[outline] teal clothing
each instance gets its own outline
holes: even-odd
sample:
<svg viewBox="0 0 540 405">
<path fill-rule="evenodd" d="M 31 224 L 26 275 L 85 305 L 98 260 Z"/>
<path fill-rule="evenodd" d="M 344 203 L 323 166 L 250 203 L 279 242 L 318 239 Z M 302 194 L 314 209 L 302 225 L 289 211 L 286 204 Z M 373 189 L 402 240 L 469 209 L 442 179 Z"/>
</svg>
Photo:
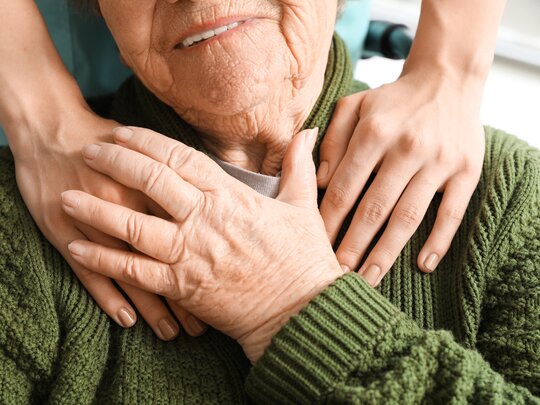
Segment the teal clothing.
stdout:
<svg viewBox="0 0 540 405">
<path fill-rule="evenodd" d="M 131 71 L 122 64 L 114 41 L 107 27 L 99 16 L 85 14 L 75 11 L 69 7 L 67 0 L 35 0 L 45 20 L 52 38 L 66 67 L 76 79 L 85 97 L 97 96 L 114 92 L 125 79 L 131 75 Z M 0 145 L 7 143 L 0 126 Z"/>
<path fill-rule="evenodd" d="M 363 52 L 364 43 L 365 41 L 369 26 L 369 20 L 372 2 L 372 0 L 357 0 L 353 1 L 349 0 L 346 5 L 344 12 L 338 21 L 336 26 L 336 30 L 346 43 L 352 58 L 353 68 L 355 67 L 356 63 L 360 58 Z"/>
</svg>

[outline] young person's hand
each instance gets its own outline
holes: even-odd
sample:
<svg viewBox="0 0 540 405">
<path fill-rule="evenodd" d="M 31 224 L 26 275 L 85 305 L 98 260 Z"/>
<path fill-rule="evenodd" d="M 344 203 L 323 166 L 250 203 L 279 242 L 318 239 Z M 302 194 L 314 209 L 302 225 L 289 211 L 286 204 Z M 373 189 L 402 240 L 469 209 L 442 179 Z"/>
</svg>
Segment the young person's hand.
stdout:
<svg viewBox="0 0 540 405">
<path fill-rule="evenodd" d="M 485 138 L 479 112 L 481 96 L 480 86 L 453 81 L 431 67 L 427 72 L 417 68 L 405 73 L 395 82 L 376 89 L 358 93 L 340 100 L 329 129 L 320 149 L 321 164 L 318 173 L 318 186 L 327 190 L 320 208 L 330 240 L 334 242 L 345 218 L 363 191 L 370 176 L 375 171 L 376 175 L 359 204 L 350 227 L 336 253 L 341 265 L 353 270 L 358 268 L 375 236 L 387 224 L 381 237 L 365 260 L 359 271 L 371 285 L 378 285 L 414 233 L 421 222 L 436 192 L 444 193 L 433 230 L 418 256 L 418 267 L 425 272 L 433 272 L 447 252 L 460 224 L 479 179 L 483 163 Z"/>
<path fill-rule="evenodd" d="M 98 241 L 107 245 L 128 249 L 125 243 L 105 235 L 88 226 L 76 222 L 64 214 L 61 208 L 60 193 L 67 188 L 75 188 L 95 193 L 107 199 L 137 209 L 145 209 L 149 203 L 146 197 L 88 169 L 81 159 L 80 149 L 89 142 L 111 140 L 111 130 L 119 124 L 99 118 L 90 111 L 75 80 L 66 69 L 52 42 L 41 14 L 33 0 L 19 0 L 15 1 L 0 1 L 0 61 L 0 125 L 4 127 L 15 162 L 17 182 L 24 201 L 41 231 L 72 267 L 75 273 L 99 305 L 111 318 L 124 327 L 131 327 L 136 321 L 135 309 L 110 279 L 88 271 L 73 260 L 67 250 L 67 244 L 75 237 Z M 143 317 L 161 339 L 170 340 L 178 334 L 179 328 L 173 316 L 160 297 L 138 290 L 125 284 L 121 286 Z M 188 331 L 194 335 L 201 333 L 204 328 L 180 308 L 172 307 L 173 311 Z"/>
<path fill-rule="evenodd" d="M 179 334 L 179 327 L 174 314 L 190 335 L 196 336 L 202 334 L 205 329 L 204 324 L 194 318 L 179 306 L 175 305 L 168 309 L 161 297 L 138 289 L 121 282 L 117 285 L 109 278 L 89 271 L 74 260 L 68 252 L 68 243 L 75 239 L 86 239 L 119 249 L 129 250 L 129 246 L 124 242 L 99 232 L 91 226 L 74 220 L 62 211 L 61 193 L 68 188 L 82 190 L 138 211 L 160 213 L 156 205 L 140 192 L 130 189 L 91 169 L 85 164 L 81 156 L 81 148 L 89 142 L 112 141 L 112 131 L 118 124 L 98 117 L 89 111 L 82 109 L 70 123 L 65 118 L 75 110 L 73 106 L 70 112 L 66 112 L 63 124 L 55 129 L 43 127 L 41 132 L 15 134 L 11 134 L 11 138 L 24 139 L 13 150 L 15 160 L 17 183 L 22 196 L 37 225 L 48 240 L 64 257 L 76 275 L 101 308 L 115 321 L 124 328 L 133 326 L 137 318 L 135 307 L 161 340 L 172 340 Z M 124 296 L 120 290 L 124 291 L 131 301 Z"/>
</svg>

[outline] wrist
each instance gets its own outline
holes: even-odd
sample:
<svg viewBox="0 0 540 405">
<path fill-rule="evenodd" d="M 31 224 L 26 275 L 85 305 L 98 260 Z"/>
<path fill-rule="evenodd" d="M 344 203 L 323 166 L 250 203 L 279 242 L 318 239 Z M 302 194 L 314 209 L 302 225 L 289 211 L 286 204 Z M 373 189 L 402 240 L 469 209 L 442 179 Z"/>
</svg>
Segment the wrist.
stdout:
<svg viewBox="0 0 540 405">
<path fill-rule="evenodd" d="M 53 142 L 60 136 L 65 128 L 69 128 L 83 117 L 87 117 L 91 112 L 84 99 L 75 81 L 73 80 L 60 86 L 56 80 L 52 86 L 45 84 L 39 88 L 34 87 L 31 92 L 21 89 L 7 98 L 2 95 L 2 100 L 9 99 L 9 105 L 2 105 L 0 109 L 0 121 L 5 131 L 8 142 L 14 154 L 27 153 L 31 147 L 37 143 L 45 143 Z M 24 94 L 31 94 L 26 98 Z"/>
<path fill-rule="evenodd" d="M 273 316 L 250 333 L 237 340 L 243 348 L 246 355 L 253 364 L 263 355 L 265 350 L 271 343 L 272 338 L 286 324 L 315 298 L 339 278 L 343 276 L 343 272 L 337 260 L 333 260 L 327 265 L 319 264 L 314 271 L 306 271 L 307 278 L 301 280 L 297 280 L 293 286 L 289 286 L 286 292 L 278 296 L 275 301 L 273 308 L 279 308 L 276 315 Z M 287 296 L 293 298 L 287 301 Z"/>
<path fill-rule="evenodd" d="M 458 62 L 453 58 L 442 55 L 416 55 L 412 53 L 405 62 L 402 75 L 414 72 L 420 72 L 429 76 L 434 76 L 440 79 L 448 79 L 453 81 L 457 84 L 471 86 L 474 88 L 483 88 L 491 67 L 492 59 L 487 62 L 468 63 Z"/>
<path fill-rule="evenodd" d="M 479 115 L 483 96 L 485 82 L 486 76 L 464 71 L 443 60 L 436 61 L 432 59 L 428 60 L 416 59 L 408 59 L 398 80 L 411 80 L 419 93 L 425 88 L 429 94 L 429 98 L 435 99 L 438 95 L 451 95 L 460 99 L 473 111 L 478 110 Z"/>
</svg>

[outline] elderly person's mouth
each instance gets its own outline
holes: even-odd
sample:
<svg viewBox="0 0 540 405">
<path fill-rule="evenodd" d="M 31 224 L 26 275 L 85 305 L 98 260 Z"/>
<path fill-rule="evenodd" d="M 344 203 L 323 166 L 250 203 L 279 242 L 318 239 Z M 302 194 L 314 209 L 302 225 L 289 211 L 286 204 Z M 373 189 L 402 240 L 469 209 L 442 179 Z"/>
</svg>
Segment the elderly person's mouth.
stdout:
<svg viewBox="0 0 540 405">
<path fill-rule="evenodd" d="M 213 23 L 200 25 L 192 28 L 186 33 L 182 35 L 182 40 L 174 47 L 177 49 L 188 49 L 196 47 L 198 45 L 206 44 L 216 39 L 222 39 L 227 35 L 234 33 L 238 28 L 243 26 L 247 23 L 251 22 L 254 18 L 244 17 L 235 17 L 233 18 L 229 18 L 221 19 Z"/>
</svg>

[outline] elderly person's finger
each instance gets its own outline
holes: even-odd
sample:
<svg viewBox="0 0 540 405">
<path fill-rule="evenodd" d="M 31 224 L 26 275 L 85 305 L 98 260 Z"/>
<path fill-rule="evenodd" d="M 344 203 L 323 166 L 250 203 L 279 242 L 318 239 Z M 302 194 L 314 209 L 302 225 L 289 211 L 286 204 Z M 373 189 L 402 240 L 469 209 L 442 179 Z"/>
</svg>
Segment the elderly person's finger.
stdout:
<svg viewBox="0 0 540 405">
<path fill-rule="evenodd" d="M 114 139 L 116 143 L 143 154 L 170 167 L 185 180 L 199 189 L 207 189 L 213 187 L 221 182 L 221 173 L 214 161 L 200 152 L 181 143 L 171 138 L 148 129 L 135 127 L 120 127 L 113 131 Z M 215 175 L 208 176 L 209 171 Z"/>
<path fill-rule="evenodd" d="M 125 328 L 130 328 L 136 323 L 137 319 L 136 313 L 132 306 L 114 284 L 111 279 L 89 270 L 74 260 L 67 250 L 67 246 L 65 245 L 59 249 L 69 265 L 81 283 L 103 311 L 118 324 Z M 88 236 L 78 227 L 67 230 L 66 237 L 70 240 L 78 239 L 83 240 L 87 240 Z"/>
<path fill-rule="evenodd" d="M 320 163 L 317 174 L 317 180 L 319 188 L 326 188 L 344 157 L 348 148 L 349 144 L 359 120 L 358 109 L 357 102 L 351 102 L 351 97 L 360 97 L 362 93 L 360 94 L 343 98 L 338 101 L 329 127 L 321 144 L 319 152 L 320 158 Z"/>
<path fill-rule="evenodd" d="M 71 243 L 68 247 L 71 254 L 75 261 L 89 269 L 95 272 L 141 289 L 173 299 L 179 299 L 180 296 L 179 285 L 176 279 L 177 275 L 172 272 L 169 265 L 145 256 L 131 252 L 110 248 L 87 241 L 82 240 L 78 240 Z"/>
<path fill-rule="evenodd" d="M 402 193 L 416 173 L 416 167 L 404 161 L 385 160 L 378 173 L 359 205 L 349 228 L 336 253 L 338 259 L 341 265 L 355 271 L 373 239 L 386 222 L 400 198 Z"/>
<path fill-rule="evenodd" d="M 119 205 L 105 201 L 81 191 L 67 191 L 62 194 L 63 207 L 66 213 L 81 222 L 94 227 L 107 234 L 124 241 L 144 253 L 165 262 L 173 261 L 181 249 L 181 239 L 176 227 L 172 223 L 162 219 L 140 213 Z"/>
<path fill-rule="evenodd" d="M 358 272 L 373 286 L 377 286 L 390 269 L 401 252 L 420 224 L 440 184 L 432 183 L 432 170 L 425 170 L 420 172 L 413 178 L 395 207 L 385 230 L 383 234 Z"/>
<path fill-rule="evenodd" d="M 462 222 L 470 200 L 473 194 L 477 184 L 477 178 L 468 176 L 454 177 L 446 186 L 443 198 L 439 207 L 436 220 L 432 231 L 418 256 L 418 265 L 421 270 L 425 272 L 430 273 L 434 271 L 449 249 L 453 239 Z"/>
<path fill-rule="evenodd" d="M 118 284 L 122 290 L 129 298 L 142 317 L 160 339 L 166 341 L 172 340 L 178 336 L 180 329 L 177 322 L 161 298 L 155 295 L 119 281 Z M 82 231 L 89 241 L 102 244 L 109 247 L 129 251 L 128 245 L 120 240 L 112 237 L 90 226 L 77 221 L 77 228 Z M 95 272 L 88 271 L 89 274 L 94 277 L 103 277 Z M 67 256 L 72 260 L 71 254 Z"/>
<path fill-rule="evenodd" d="M 66 260 L 73 271 L 79 280 L 101 309 L 118 324 L 125 328 L 130 328 L 136 323 L 137 317 L 135 312 L 131 305 L 114 284 L 111 279 L 98 273 L 91 271 L 87 268 L 76 261 L 72 256 L 66 254 Z M 85 237 L 78 234 L 78 238 Z"/>
<path fill-rule="evenodd" d="M 203 196 L 200 190 L 184 180 L 168 166 L 145 155 L 117 145 L 104 143 L 88 145 L 82 150 L 85 161 L 91 168 L 108 175 L 115 180 L 124 185 L 144 192 L 176 219 L 181 221 L 186 218 L 199 203 Z"/>
<path fill-rule="evenodd" d="M 296 206 L 311 208 L 317 208 L 317 188 L 315 170 L 315 166 L 313 160 L 312 151 L 316 142 L 319 129 L 315 128 L 298 133 L 289 146 L 284 158 L 282 176 L 279 195 L 277 199 Z"/>
</svg>

